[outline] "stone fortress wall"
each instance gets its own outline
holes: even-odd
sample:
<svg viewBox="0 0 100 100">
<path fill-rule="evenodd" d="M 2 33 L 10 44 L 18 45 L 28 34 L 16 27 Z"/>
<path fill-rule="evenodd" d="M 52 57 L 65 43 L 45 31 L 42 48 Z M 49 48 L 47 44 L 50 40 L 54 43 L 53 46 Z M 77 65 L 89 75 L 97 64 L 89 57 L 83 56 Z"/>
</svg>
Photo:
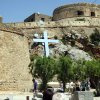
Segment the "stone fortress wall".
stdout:
<svg viewBox="0 0 100 100">
<path fill-rule="evenodd" d="M 84 21 L 78 21 L 80 20 L 84 18 L 85 17 L 73 17 L 75 18 L 71 18 L 63 19 L 58 21 L 44 22 L 42 24 L 39 22 L 30 22 L 14 23 L 8 23 L 7 25 L 15 27 L 22 29 L 25 33 L 25 36 L 28 38 L 29 42 L 29 47 L 30 49 L 30 44 L 31 44 L 34 37 L 35 32 L 36 33 L 40 34 L 44 32 L 43 31 L 47 30 L 48 32 L 48 37 L 50 38 L 54 38 L 52 37 L 57 36 L 59 38 L 61 38 L 63 34 L 61 33 L 68 34 L 66 33 L 70 33 L 71 30 L 77 31 L 75 32 L 83 35 L 83 36 L 85 35 L 90 36 L 90 33 L 91 35 L 96 27 L 99 31 L 100 29 L 100 19 L 96 18 L 89 18 L 87 17 L 86 19 L 86 16 Z"/>
<path fill-rule="evenodd" d="M 16 28 L 9 27 L 3 24 L 0 24 L 0 91 L 29 91 L 30 88 L 32 88 L 32 79 L 30 73 L 29 75 L 29 71 L 28 66 L 30 62 L 29 51 L 28 45 L 27 38 L 22 34 L 23 32 L 19 30 L 16 30 Z"/>
<path fill-rule="evenodd" d="M 55 21 L 67 18 L 76 17 L 99 17 L 100 19 L 100 5 L 93 4 L 83 3 L 78 3 L 76 4 L 72 4 L 61 6 L 55 9 L 53 13 L 53 20 Z"/>
<path fill-rule="evenodd" d="M 82 17 L 73 17 L 75 18 L 71 18 L 63 19 L 58 21 L 44 22 L 42 24 L 39 22 L 27 22 L 13 23 L 6 23 L 6 25 L 9 25 L 15 27 L 24 29 L 24 28 L 28 29 L 29 28 L 34 28 L 32 29 L 37 28 L 45 28 L 52 27 L 50 28 L 57 27 L 65 27 L 69 26 L 78 27 L 83 27 L 81 26 L 85 27 L 83 26 L 91 27 L 95 26 L 100 27 L 100 19 L 96 18 L 92 18 L 84 17 L 86 18 Z"/>
</svg>

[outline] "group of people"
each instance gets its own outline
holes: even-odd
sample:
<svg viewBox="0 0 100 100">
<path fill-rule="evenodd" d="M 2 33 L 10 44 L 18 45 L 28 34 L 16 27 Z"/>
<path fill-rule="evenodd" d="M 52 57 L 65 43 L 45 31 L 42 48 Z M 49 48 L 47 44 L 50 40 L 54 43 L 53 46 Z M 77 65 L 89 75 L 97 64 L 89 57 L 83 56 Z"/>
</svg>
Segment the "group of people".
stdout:
<svg viewBox="0 0 100 100">
<path fill-rule="evenodd" d="M 82 80 L 81 82 L 78 80 L 76 80 L 75 84 L 74 91 L 85 91 L 85 90 L 89 91 L 90 89 L 90 83 L 89 79 L 87 80 Z"/>
<path fill-rule="evenodd" d="M 88 80 L 84 80 L 80 82 L 78 79 L 74 82 L 73 92 L 76 91 L 85 91 L 85 90 L 89 91 L 90 89 L 90 81 Z M 45 91 L 44 89 L 43 96 L 43 100 L 52 100 L 53 95 L 53 91 L 49 90 L 51 89 L 46 89 Z M 37 81 L 35 79 L 31 80 L 33 81 L 33 85 L 34 89 L 33 88 L 34 94 L 34 96 L 36 96 L 38 87 Z"/>
</svg>

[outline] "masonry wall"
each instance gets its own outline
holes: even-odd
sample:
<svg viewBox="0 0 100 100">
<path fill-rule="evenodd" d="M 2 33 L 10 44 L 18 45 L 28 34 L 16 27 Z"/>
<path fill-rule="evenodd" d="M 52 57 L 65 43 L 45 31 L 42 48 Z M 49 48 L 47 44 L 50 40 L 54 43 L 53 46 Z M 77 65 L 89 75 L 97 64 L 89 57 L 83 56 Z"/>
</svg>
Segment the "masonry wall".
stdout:
<svg viewBox="0 0 100 100">
<path fill-rule="evenodd" d="M 28 43 L 26 37 L 24 36 L 9 32 L 1 31 L 0 32 L 0 91 L 29 91 L 29 89 L 30 89 L 32 85 L 31 76 L 29 73 L 29 71 L 28 66 L 30 62 L 29 58 L 29 54 Z"/>
<path fill-rule="evenodd" d="M 52 17 L 50 16 L 39 14 L 35 14 L 35 21 L 40 21 L 41 20 L 45 22 L 48 21 L 52 21 Z"/>
<path fill-rule="evenodd" d="M 69 18 L 57 21 L 45 22 L 41 24 L 42 23 L 36 22 L 26 22 L 22 23 L 24 22 L 20 23 L 8 23 L 7 25 L 15 27 L 22 29 L 25 33 L 25 37 L 26 36 L 28 37 L 29 45 L 30 46 L 34 37 L 34 34 L 37 33 L 41 35 L 43 32 L 43 31 L 47 30 L 48 34 L 49 39 L 50 38 L 53 38 L 54 36 L 58 36 L 56 37 L 61 38 L 63 34 L 71 33 L 69 32 L 73 30 L 76 32 L 74 33 L 82 34 L 83 36 L 85 35 L 90 36 L 90 33 L 91 35 L 96 27 L 99 31 L 100 29 L 100 19 L 98 18 L 91 18 L 87 17 L 87 18 L 82 17 L 78 18 L 80 17 L 75 17 L 73 18 Z"/>
<path fill-rule="evenodd" d="M 74 4 L 66 5 L 56 8 L 53 13 L 53 20 L 55 21 L 68 18 L 75 17 L 99 17 L 100 19 L 100 9 L 99 5 L 92 4 L 82 3 L 76 3 L 78 4 Z"/>
<path fill-rule="evenodd" d="M 35 13 L 33 14 L 24 20 L 24 22 L 39 22 L 41 20 L 45 22 L 47 21 L 51 21 L 52 19 L 52 17 L 47 15 L 39 14 L 37 13 Z"/>
<path fill-rule="evenodd" d="M 44 22 L 43 23 L 37 22 L 29 22 L 15 23 L 7 23 L 9 24 L 5 23 L 8 25 L 19 28 L 24 29 L 30 29 L 34 28 L 32 29 L 39 28 L 46 28 L 50 27 L 48 28 L 62 27 L 70 27 L 68 26 L 72 27 L 70 26 L 75 27 L 85 27 L 83 26 L 90 27 L 97 27 L 95 26 L 100 27 L 100 18 L 96 18 L 86 17 L 73 17 L 75 18 L 71 18 L 63 19 L 58 21 Z"/>
</svg>

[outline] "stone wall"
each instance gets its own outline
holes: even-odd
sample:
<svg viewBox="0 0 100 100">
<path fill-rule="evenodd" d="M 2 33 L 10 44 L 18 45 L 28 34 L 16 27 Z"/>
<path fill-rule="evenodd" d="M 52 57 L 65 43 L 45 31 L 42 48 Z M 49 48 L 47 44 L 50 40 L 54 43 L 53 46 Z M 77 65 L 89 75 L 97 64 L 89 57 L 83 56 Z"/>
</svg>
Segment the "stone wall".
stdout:
<svg viewBox="0 0 100 100">
<path fill-rule="evenodd" d="M 41 20 L 42 21 L 46 22 L 47 21 L 51 21 L 52 19 L 52 17 L 47 15 L 35 13 L 33 14 L 24 20 L 24 22 L 36 22 Z"/>
<path fill-rule="evenodd" d="M 53 20 L 55 21 L 68 18 L 75 17 L 88 17 L 86 16 L 91 17 L 99 17 L 100 19 L 100 9 L 99 5 L 94 4 L 82 3 L 78 3 L 76 4 L 72 4 L 61 6 L 55 9 L 53 13 Z"/>
<path fill-rule="evenodd" d="M 85 27 L 83 26 L 90 27 L 97 27 L 95 26 L 100 27 L 100 19 L 99 18 L 95 18 L 83 17 L 75 17 L 73 18 L 69 18 L 57 21 L 45 22 L 42 23 L 38 22 L 28 22 L 14 23 L 9 23 L 7 24 L 6 22 L 6 26 L 7 25 L 15 27 L 22 29 L 26 28 L 29 29 L 44 28 L 48 28 L 63 27 L 70 27 L 68 26 L 77 27 Z"/>
<path fill-rule="evenodd" d="M 29 56 L 29 52 L 27 38 L 24 36 L 20 34 L 17 34 L 8 29 L 9 30 L 4 30 L 8 28 L 3 28 L 1 29 L 0 30 L 0 91 L 30 91 L 28 90 L 32 87 L 31 74 L 30 76 L 28 66 L 30 62 Z"/>
<path fill-rule="evenodd" d="M 92 32 L 93 34 L 93 32 L 96 27 L 99 31 L 100 29 L 100 19 L 96 18 L 82 17 L 76 17 L 72 18 L 69 18 L 57 21 L 45 22 L 41 24 L 42 23 L 36 22 L 30 22 L 14 23 L 9 23 L 6 25 L 16 27 L 21 29 L 25 32 L 25 36 L 28 37 L 29 41 L 29 47 L 34 37 L 34 34 L 37 33 L 42 34 L 43 32 L 43 31 L 47 30 L 48 32 L 48 36 L 49 38 L 53 38 L 54 36 L 58 36 L 56 37 L 61 38 L 63 34 L 71 33 L 69 32 L 73 30 L 76 32 L 74 33 L 82 34 L 83 36 L 85 35 L 89 36 Z M 80 20 L 83 19 L 85 20 Z"/>
</svg>

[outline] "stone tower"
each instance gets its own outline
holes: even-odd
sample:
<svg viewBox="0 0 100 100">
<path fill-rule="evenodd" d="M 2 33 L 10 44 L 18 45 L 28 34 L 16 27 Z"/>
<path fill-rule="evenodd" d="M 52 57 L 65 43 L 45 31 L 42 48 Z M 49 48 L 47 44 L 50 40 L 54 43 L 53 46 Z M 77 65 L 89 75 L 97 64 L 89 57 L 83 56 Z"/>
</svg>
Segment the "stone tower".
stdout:
<svg viewBox="0 0 100 100">
<path fill-rule="evenodd" d="M 31 79 L 31 75 L 29 73 L 28 66 L 30 62 L 29 56 L 29 52 L 27 38 L 26 38 L 21 30 L 15 28 L 9 27 L 7 25 L 0 23 L 0 91 L 28 91 L 31 87 L 32 82 Z"/>
<path fill-rule="evenodd" d="M 77 4 L 72 4 L 61 6 L 55 9 L 53 13 L 53 20 L 56 21 L 63 19 L 69 18 L 80 17 L 93 17 L 100 18 L 100 5 L 85 3 L 75 3 Z"/>
</svg>

